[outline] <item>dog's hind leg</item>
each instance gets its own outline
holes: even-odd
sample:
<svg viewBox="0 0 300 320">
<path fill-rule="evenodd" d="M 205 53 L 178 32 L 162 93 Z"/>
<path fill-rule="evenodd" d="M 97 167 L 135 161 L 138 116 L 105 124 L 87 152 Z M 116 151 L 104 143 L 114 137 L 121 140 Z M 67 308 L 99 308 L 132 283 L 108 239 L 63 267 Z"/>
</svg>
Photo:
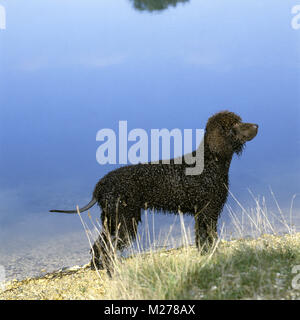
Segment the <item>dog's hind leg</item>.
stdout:
<svg viewBox="0 0 300 320">
<path fill-rule="evenodd" d="M 101 218 L 102 222 L 102 230 L 98 238 L 95 242 L 92 249 L 91 269 L 106 269 L 110 275 L 113 268 L 117 250 L 122 251 L 135 239 L 137 230 L 137 225 L 141 220 L 141 214 L 140 209 L 125 207 L 121 204 L 120 205 L 110 209 L 109 211 L 107 207 L 103 210 Z"/>
</svg>

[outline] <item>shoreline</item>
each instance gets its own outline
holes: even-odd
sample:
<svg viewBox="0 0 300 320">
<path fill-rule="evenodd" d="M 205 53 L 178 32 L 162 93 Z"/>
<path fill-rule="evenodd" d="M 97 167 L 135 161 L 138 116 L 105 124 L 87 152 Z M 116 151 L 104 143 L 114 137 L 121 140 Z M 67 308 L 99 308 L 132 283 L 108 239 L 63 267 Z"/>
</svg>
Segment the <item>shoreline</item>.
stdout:
<svg viewBox="0 0 300 320">
<path fill-rule="evenodd" d="M 98 271 L 101 276 L 100 279 L 98 273 L 90 269 L 90 263 L 81 266 L 65 267 L 45 274 L 41 276 L 31 277 L 21 280 L 13 280 L 9 281 L 4 284 L 4 290 L 0 291 L 0 300 L 60 300 L 69 299 L 73 300 L 84 299 L 99 299 L 104 293 L 104 283 L 107 278 L 106 271 Z M 93 283 L 92 287 L 88 284 Z"/>
<path fill-rule="evenodd" d="M 21 281 L 29 278 L 30 277 L 40 277 L 57 270 L 76 265 L 83 265 L 89 262 L 91 257 L 89 253 L 89 244 L 83 231 L 54 236 L 53 238 L 46 238 L 36 243 L 32 241 L 19 240 L 12 244 L 8 244 L 8 246 L 0 249 L 0 265 L 4 267 L 6 281 L 17 280 Z"/>
<path fill-rule="evenodd" d="M 300 233 L 281 235 L 265 234 L 258 238 L 235 239 L 230 241 L 220 240 L 217 248 L 207 255 L 203 255 L 193 246 L 145 252 L 144 254 L 137 254 L 121 260 L 117 265 L 116 272 L 111 279 L 105 270 L 94 271 L 90 269 L 90 264 L 63 268 L 43 275 L 22 280 L 13 280 L 5 283 L 5 290 L 0 292 L 0 300 L 76 300 L 129 299 L 133 300 L 154 298 L 160 300 L 170 299 L 218 299 L 222 298 L 255 299 L 299 299 L 299 289 L 293 285 L 294 278 L 293 267 L 299 263 L 299 255 Z"/>
</svg>

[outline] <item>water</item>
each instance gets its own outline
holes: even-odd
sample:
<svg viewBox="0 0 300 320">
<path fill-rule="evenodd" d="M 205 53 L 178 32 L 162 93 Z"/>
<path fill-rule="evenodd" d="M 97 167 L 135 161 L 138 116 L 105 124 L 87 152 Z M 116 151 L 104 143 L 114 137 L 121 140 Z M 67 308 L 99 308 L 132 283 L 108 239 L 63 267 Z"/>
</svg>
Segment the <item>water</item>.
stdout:
<svg viewBox="0 0 300 320">
<path fill-rule="evenodd" d="M 299 195 L 300 123 L 300 31 L 291 27 L 293 1 L 245 1 L 238 3 L 232 0 L 191 1 L 145 1 L 114 0 L 88 1 L 28 0 L 25 4 L 19 0 L 1 1 L 6 13 L 6 29 L 0 30 L 0 176 L 0 263 L 6 267 L 9 277 L 30 275 L 48 264 L 53 268 L 80 262 L 88 262 L 88 243 L 78 216 L 51 214 L 47 210 L 54 208 L 73 208 L 76 204 L 83 205 L 89 202 L 94 185 L 103 175 L 117 166 L 113 165 L 100 166 L 96 161 L 96 151 L 99 145 L 95 135 L 101 128 L 111 128 L 117 132 L 119 120 L 128 120 L 128 129 L 142 128 L 148 132 L 154 128 L 204 129 L 208 117 L 220 110 L 228 109 L 241 115 L 244 121 L 260 124 L 258 136 L 248 144 L 241 158 L 234 158 L 230 170 L 231 191 L 245 208 L 256 207 L 248 189 L 256 196 L 264 197 L 275 216 L 278 212 L 270 188 L 274 193 L 282 211 L 289 214 L 293 194 Z M 157 234 L 174 221 L 172 217 L 158 215 Z M 298 228 L 300 199 L 297 195 L 293 203 L 293 214 Z M 230 227 L 229 212 L 225 207 L 221 220 Z M 240 214 L 240 208 L 230 196 L 228 202 Z M 95 207 L 90 212 L 95 219 L 99 216 L 99 210 Z M 30 258 L 30 263 L 21 258 L 26 256 Z M 27 272 L 21 272 L 25 263 Z M 187 218 L 187 223 L 192 225 L 192 220 Z M 70 259 L 65 258 L 68 252 Z"/>
</svg>

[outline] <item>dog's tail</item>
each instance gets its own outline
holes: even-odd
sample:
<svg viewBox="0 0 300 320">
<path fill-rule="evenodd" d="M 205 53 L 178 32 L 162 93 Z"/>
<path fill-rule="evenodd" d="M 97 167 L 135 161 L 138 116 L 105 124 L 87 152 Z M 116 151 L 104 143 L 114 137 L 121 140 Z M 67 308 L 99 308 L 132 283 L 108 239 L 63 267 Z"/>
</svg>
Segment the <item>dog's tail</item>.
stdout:
<svg viewBox="0 0 300 320">
<path fill-rule="evenodd" d="M 79 211 L 80 213 L 86 211 L 96 204 L 97 201 L 94 197 L 87 205 L 79 209 Z M 77 213 L 77 210 L 51 210 L 48 212 L 57 212 L 62 213 L 73 214 Z"/>
</svg>

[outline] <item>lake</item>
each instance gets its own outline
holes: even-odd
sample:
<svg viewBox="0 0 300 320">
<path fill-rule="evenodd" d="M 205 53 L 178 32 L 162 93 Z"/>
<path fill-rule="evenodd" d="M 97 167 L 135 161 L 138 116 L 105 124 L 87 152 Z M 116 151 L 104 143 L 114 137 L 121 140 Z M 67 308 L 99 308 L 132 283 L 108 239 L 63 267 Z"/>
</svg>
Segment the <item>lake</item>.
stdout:
<svg viewBox="0 0 300 320">
<path fill-rule="evenodd" d="M 241 157 L 234 156 L 230 169 L 230 194 L 219 223 L 219 232 L 234 233 L 246 237 L 260 227 L 267 232 L 287 232 L 300 229 L 300 33 L 297 27 L 297 14 L 291 13 L 296 1 L 248 1 L 152 0 L 110 0 L 90 1 L 29 0 L 24 3 L 18 0 L 3 1 L 0 5 L 2 16 L 0 33 L 0 265 L 4 265 L 7 278 L 22 278 L 68 265 L 88 263 L 89 259 L 89 245 L 79 216 L 49 213 L 50 209 L 71 209 L 89 203 L 94 186 L 101 177 L 122 163 L 99 165 L 96 159 L 96 153 L 100 143 L 96 138 L 97 131 L 106 128 L 118 132 L 119 121 L 127 121 L 128 131 L 139 128 L 150 134 L 151 129 L 204 129 L 208 118 L 219 110 L 230 110 L 240 115 L 244 121 L 260 124 L 257 137 L 248 143 Z M 166 234 L 174 220 L 174 215 L 155 214 L 149 213 L 149 228 L 152 239 Z M 180 236 L 181 225 L 179 217 L 174 224 L 173 238 Z M 186 217 L 185 222 L 193 240 L 193 219 Z M 99 208 L 95 206 L 90 211 L 95 222 L 99 216 Z M 266 222 L 265 214 L 272 223 L 272 229 Z M 86 223 L 90 223 L 87 215 L 82 214 Z"/>
</svg>

